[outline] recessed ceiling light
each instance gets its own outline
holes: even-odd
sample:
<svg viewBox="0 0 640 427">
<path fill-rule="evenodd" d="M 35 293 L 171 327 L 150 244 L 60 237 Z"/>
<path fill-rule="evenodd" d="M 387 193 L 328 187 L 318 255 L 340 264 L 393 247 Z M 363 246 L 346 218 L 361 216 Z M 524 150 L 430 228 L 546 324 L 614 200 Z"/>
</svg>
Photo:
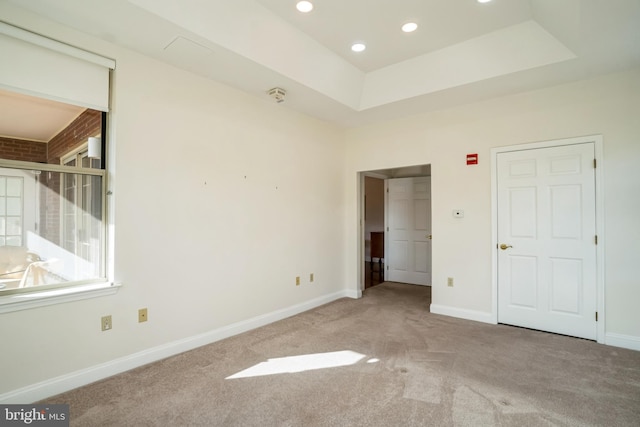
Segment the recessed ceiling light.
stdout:
<svg viewBox="0 0 640 427">
<path fill-rule="evenodd" d="M 487 3 L 491 1 L 492 0 L 476 0 L 480 3 Z"/>
<path fill-rule="evenodd" d="M 416 23 L 412 22 L 407 22 L 409 23 L 405 23 L 402 27 L 402 31 L 407 33 L 415 31 L 418 27 L 418 26 Z"/>
<path fill-rule="evenodd" d="M 306 13 L 310 12 L 313 8 L 313 4 L 309 1 L 299 1 L 296 5 L 297 10 L 301 12 Z"/>
<path fill-rule="evenodd" d="M 360 43 L 356 43 L 351 46 L 352 51 L 357 52 L 361 52 L 365 50 L 366 48 L 366 46 L 364 44 Z"/>
</svg>

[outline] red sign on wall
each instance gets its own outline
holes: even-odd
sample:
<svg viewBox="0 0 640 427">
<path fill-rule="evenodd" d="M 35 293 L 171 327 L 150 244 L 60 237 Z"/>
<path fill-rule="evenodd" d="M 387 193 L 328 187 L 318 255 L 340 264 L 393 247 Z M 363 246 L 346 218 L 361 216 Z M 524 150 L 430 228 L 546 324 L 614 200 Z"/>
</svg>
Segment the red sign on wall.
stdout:
<svg viewBox="0 0 640 427">
<path fill-rule="evenodd" d="M 467 165 L 473 165 L 478 164 L 478 155 L 477 153 L 475 154 L 467 154 L 466 159 Z"/>
</svg>

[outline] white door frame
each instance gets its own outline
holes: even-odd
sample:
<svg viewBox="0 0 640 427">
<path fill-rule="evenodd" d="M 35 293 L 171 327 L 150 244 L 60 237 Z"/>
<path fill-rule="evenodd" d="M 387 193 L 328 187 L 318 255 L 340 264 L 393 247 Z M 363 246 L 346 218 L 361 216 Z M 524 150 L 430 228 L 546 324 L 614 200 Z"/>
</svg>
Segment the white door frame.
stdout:
<svg viewBox="0 0 640 427">
<path fill-rule="evenodd" d="M 430 167 L 431 163 L 424 164 L 401 166 L 391 166 L 385 169 L 365 171 L 357 171 L 357 218 L 358 223 L 357 232 L 357 253 L 356 258 L 358 261 L 358 266 L 356 278 L 357 280 L 357 288 L 353 297 L 358 298 L 362 297 L 362 293 L 365 288 L 365 249 L 364 240 L 365 236 L 364 227 L 364 209 L 365 203 L 364 199 L 365 191 L 365 176 L 368 176 L 380 179 L 388 179 L 394 177 L 391 172 L 407 169 L 421 168 L 425 166 Z M 406 176 L 399 176 L 397 177 L 422 176 L 432 176 L 429 169 L 428 173 L 411 174 Z M 387 215 L 385 206 L 385 216 Z M 433 264 L 431 268 L 433 272 Z M 388 250 L 385 246 L 385 251 Z"/>
<path fill-rule="evenodd" d="M 603 139 L 601 135 L 588 136 L 515 145 L 495 148 L 491 149 L 491 189 L 492 211 L 491 215 L 492 223 L 492 238 L 491 242 L 492 252 L 492 301 L 491 318 L 493 323 L 498 324 L 498 274 L 497 247 L 498 243 L 497 234 L 498 230 L 497 217 L 497 157 L 499 153 L 534 149 L 593 142 L 595 147 L 595 157 L 597 166 L 595 170 L 596 214 L 596 233 L 598 237 L 598 243 L 596 247 L 596 287 L 598 320 L 597 325 L 597 342 L 605 343 L 605 296 L 604 251 L 605 243 L 604 220 L 604 189 L 603 178 L 604 174 L 603 147 Z"/>
</svg>

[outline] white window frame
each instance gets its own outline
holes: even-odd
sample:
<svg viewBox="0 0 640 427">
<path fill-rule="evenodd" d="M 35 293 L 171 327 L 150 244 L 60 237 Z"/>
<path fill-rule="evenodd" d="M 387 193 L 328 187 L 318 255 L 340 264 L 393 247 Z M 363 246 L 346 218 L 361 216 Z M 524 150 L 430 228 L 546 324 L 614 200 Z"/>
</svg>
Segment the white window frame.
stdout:
<svg viewBox="0 0 640 427">
<path fill-rule="evenodd" d="M 109 113 L 109 104 L 111 73 L 115 68 L 115 60 L 33 33 L 0 21 L 0 50 L 12 57 L 21 59 L 11 62 L 0 70 L 0 87 L 11 91 L 81 106 Z M 107 170 L 99 169 L 91 172 L 102 176 L 102 209 L 103 247 L 101 281 L 84 284 L 71 283 L 66 287 L 51 287 L 41 290 L 36 287 L 28 292 L 0 294 L 0 314 L 20 310 L 113 294 L 118 290 L 119 284 L 113 284 L 114 267 L 113 262 L 113 199 L 108 197 L 110 184 Z M 56 165 L 14 161 L 0 160 L 0 166 L 12 168 L 74 173 L 73 168 Z M 43 71 L 39 74 L 25 73 L 23 69 Z M 79 168 L 75 173 L 87 174 L 89 170 Z M 107 148 L 102 154 L 108 157 L 108 139 Z"/>
<path fill-rule="evenodd" d="M 0 294 L 0 314 L 43 306 L 90 298 L 115 294 L 120 286 L 112 281 L 107 277 L 85 283 L 79 283 L 71 282 L 67 285 L 63 284 L 41 289 L 35 287 L 28 292 L 12 293 L 5 295 Z M 104 235 L 103 244 L 103 268 L 105 276 L 109 276 L 108 259 L 109 240 L 111 237 L 107 232 L 109 221 L 107 217 L 107 184 L 108 172 L 103 169 L 95 169 L 26 162 L 0 159 L 0 168 L 10 168 L 26 170 L 33 170 L 59 172 L 101 176 L 103 180 L 102 203 L 102 226 Z"/>
</svg>

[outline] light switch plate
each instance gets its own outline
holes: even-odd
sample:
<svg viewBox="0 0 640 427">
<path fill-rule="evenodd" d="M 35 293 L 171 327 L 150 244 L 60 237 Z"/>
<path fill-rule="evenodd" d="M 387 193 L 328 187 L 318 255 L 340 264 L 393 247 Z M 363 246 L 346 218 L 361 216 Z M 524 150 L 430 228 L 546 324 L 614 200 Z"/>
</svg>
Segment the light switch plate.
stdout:
<svg viewBox="0 0 640 427">
<path fill-rule="evenodd" d="M 463 210 L 455 209 L 457 210 L 453 210 L 452 213 L 453 217 L 458 218 L 463 218 L 464 216 L 464 212 Z"/>
</svg>

